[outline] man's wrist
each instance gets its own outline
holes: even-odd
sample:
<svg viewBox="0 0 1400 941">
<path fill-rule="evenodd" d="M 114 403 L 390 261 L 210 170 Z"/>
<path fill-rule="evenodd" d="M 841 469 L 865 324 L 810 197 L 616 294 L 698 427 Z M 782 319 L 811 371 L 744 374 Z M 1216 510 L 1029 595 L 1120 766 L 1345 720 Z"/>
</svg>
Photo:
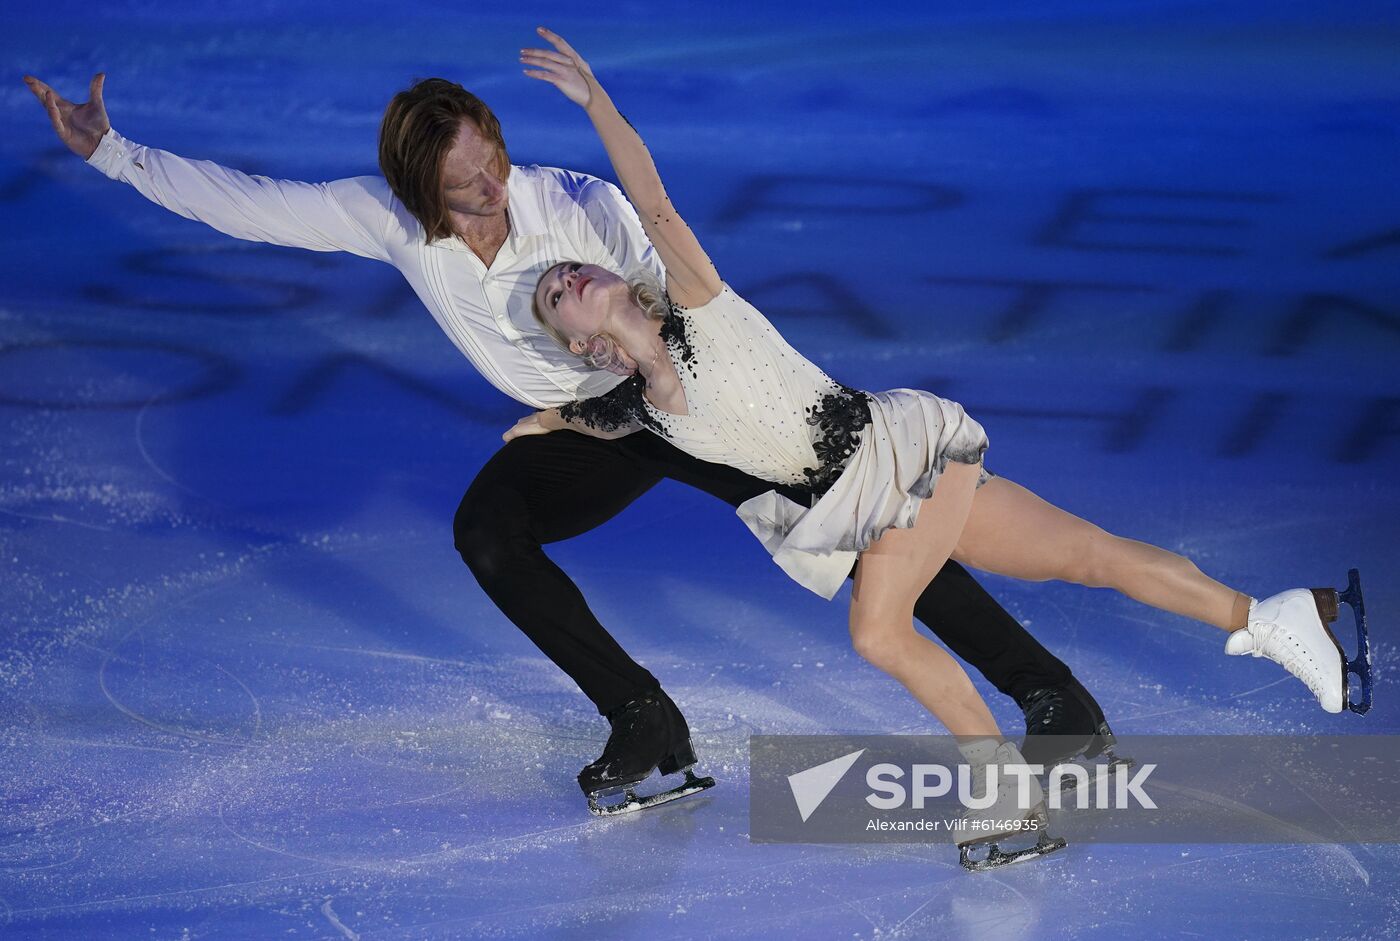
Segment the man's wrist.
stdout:
<svg viewBox="0 0 1400 941">
<path fill-rule="evenodd" d="M 87 163 L 113 179 L 117 179 L 128 158 L 129 143 L 109 126 L 100 139 L 92 153 L 85 159 Z"/>
</svg>

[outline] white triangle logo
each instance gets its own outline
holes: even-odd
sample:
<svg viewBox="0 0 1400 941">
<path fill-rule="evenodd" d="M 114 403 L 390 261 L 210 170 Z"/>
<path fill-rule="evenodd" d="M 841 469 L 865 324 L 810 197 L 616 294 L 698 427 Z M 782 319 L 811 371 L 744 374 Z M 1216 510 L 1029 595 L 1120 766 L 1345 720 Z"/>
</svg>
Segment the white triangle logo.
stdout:
<svg viewBox="0 0 1400 941">
<path fill-rule="evenodd" d="M 862 749 L 788 776 L 788 782 L 803 822 L 807 821 L 866 749 Z"/>
</svg>

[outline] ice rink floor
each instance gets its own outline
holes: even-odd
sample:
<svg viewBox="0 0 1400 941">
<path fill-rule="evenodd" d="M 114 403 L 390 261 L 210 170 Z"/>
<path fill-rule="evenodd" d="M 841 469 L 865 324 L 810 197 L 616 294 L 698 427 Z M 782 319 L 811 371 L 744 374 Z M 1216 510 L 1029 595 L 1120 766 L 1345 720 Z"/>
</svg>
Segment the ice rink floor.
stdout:
<svg viewBox="0 0 1400 941">
<path fill-rule="evenodd" d="M 963 873 L 950 846 L 772 846 L 748 840 L 747 739 L 753 733 L 933 732 L 918 704 L 849 649 L 844 592 L 828 604 L 786 578 L 726 505 L 667 481 L 591 535 L 548 548 L 622 644 L 659 677 L 686 712 L 705 766 L 720 782 L 708 796 L 614 822 L 589 818 L 573 775 L 600 750 L 606 727 L 585 698 L 491 605 L 453 550 L 450 520 L 463 490 L 525 408 L 497 393 L 452 347 L 393 269 L 362 259 L 237 242 L 157 208 L 63 149 L 19 77 L 32 72 L 77 99 L 102 69 L 113 126 L 141 143 L 271 176 L 315 181 L 375 172 L 377 124 L 388 97 L 420 76 L 456 78 L 497 109 L 513 159 L 612 176 L 585 117 L 515 64 L 538 21 L 570 38 L 650 145 L 671 193 L 727 279 L 829 374 L 859 388 L 922 387 L 961 401 L 991 436 L 987 466 L 1108 529 L 1185 553 L 1212 575 L 1256 596 L 1364 576 L 1376 664 L 1376 706 L 1367 717 L 1325 715 L 1271 663 L 1225 659 L 1217 632 L 1100 591 L 981 578 L 995 596 L 1077 672 L 1120 733 L 1400 733 L 1394 630 L 1400 557 L 1400 17 L 1389 3 L 835 4 L 606 4 L 586 19 L 573 4 L 417 4 L 410 13 L 356 0 L 287 5 L 57 1 L 0 13 L 0 208 L 0 612 L 0 937 L 45 939 L 870 938 L 1154 938 L 1381 939 L 1400 935 L 1400 847 L 1389 845 L 1076 845 L 1050 859 L 981 876 Z M 982 683 L 1002 727 L 1019 730 L 1020 711 Z"/>
</svg>

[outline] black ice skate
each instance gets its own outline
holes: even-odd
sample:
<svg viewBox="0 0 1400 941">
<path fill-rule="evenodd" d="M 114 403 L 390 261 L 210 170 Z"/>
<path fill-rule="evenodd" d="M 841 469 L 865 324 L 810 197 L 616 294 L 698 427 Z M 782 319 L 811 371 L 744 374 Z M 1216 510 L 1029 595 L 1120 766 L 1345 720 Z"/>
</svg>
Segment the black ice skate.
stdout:
<svg viewBox="0 0 1400 941">
<path fill-rule="evenodd" d="M 1116 755 L 1116 739 L 1099 704 L 1072 675 L 1064 686 L 1036 689 L 1017 701 L 1025 714 L 1026 732 L 1021 751 L 1028 763 L 1042 765 L 1047 771 L 1055 765 L 1083 758 L 1087 763 L 1103 755 L 1111 775 L 1135 766 L 1134 759 Z M 1061 793 L 1071 791 L 1077 782 L 1073 776 L 1064 776 Z"/>
<path fill-rule="evenodd" d="M 609 816 L 642 810 L 694 794 L 714 786 L 713 777 L 697 777 L 692 769 L 696 761 L 685 719 L 664 691 L 656 690 L 629 702 L 608 714 L 612 731 L 601 756 L 578 774 L 579 785 L 588 798 L 590 812 L 596 816 Z M 634 788 L 649 777 L 655 769 L 665 776 L 684 771 L 685 780 L 673 788 L 655 794 L 639 796 Z M 623 794 L 622 801 L 603 803 L 600 799 Z"/>
</svg>

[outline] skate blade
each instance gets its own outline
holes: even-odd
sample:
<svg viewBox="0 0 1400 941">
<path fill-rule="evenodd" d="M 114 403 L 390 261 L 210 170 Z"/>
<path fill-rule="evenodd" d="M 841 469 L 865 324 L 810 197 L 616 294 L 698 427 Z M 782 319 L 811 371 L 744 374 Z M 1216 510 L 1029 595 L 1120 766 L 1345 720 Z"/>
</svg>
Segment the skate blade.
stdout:
<svg viewBox="0 0 1400 941">
<path fill-rule="evenodd" d="M 699 777 L 687 768 L 685 781 L 676 787 L 651 795 L 637 795 L 635 786 L 622 788 L 624 799 L 616 803 L 604 803 L 598 799 L 615 794 L 619 788 L 612 788 L 590 794 L 588 800 L 590 814 L 600 817 L 612 817 L 636 812 L 665 804 L 703 791 L 715 786 L 716 780 L 711 776 Z"/>
<path fill-rule="evenodd" d="M 1100 767 L 1106 767 L 1108 776 L 1113 777 L 1120 773 L 1129 771 L 1137 765 L 1136 759 L 1130 757 L 1117 755 L 1111 746 L 1100 752 L 1107 761 L 1082 764 L 1091 772 Z M 1059 793 L 1065 795 L 1073 793 L 1078 785 L 1078 779 L 1070 775 L 1062 775 Z M 1047 775 L 1046 785 L 1048 789 L 1049 776 Z"/>
<path fill-rule="evenodd" d="M 996 837 L 960 845 L 960 863 L 963 868 L 972 872 L 983 872 L 1042 857 L 1063 849 L 1068 845 L 1066 839 L 1059 837 L 1052 837 L 1043 829 L 1038 836 L 1037 843 L 1033 846 L 1007 852 L 1002 850 L 997 841 L 1006 837 Z M 989 847 L 988 855 L 979 859 L 973 857 L 973 850 L 982 846 Z"/>
<path fill-rule="evenodd" d="M 1350 569 L 1348 575 L 1349 579 L 1348 588 L 1338 596 L 1340 601 L 1345 603 L 1352 609 L 1357 631 L 1357 657 L 1346 661 L 1346 670 L 1344 674 L 1344 697 L 1348 710 L 1358 714 L 1364 714 L 1370 709 L 1372 702 L 1372 673 L 1368 631 L 1358 569 Z M 1355 674 L 1361 683 L 1361 700 L 1356 702 L 1351 701 L 1347 674 Z"/>
<path fill-rule="evenodd" d="M 1035 751 L 1026 747 L 1025 742 L 1031 741 L 1029 735 L 1022 746 L 1022 752 L 1028 764 L 1040 764 L 1048 768 L 1055 765 L 1067 763 L 1081 759 L 1088 760 L 1103 750 L 1097 743 L 1098 737 L 1097 733 L 1087 737 L 1082 746 L 1053 755 L 1042 755 Z"/>
<path fill-rule="evenodd" d="M 1348 575 L 1348 587 L 1342 591 L 1331 589 L 1311 589 L 1325 631 L 1337 650 L 1342 666 L 1343 701 L 1346 708 L 1357 714 L 1364 714 L 1370 709 L 1372 701 L 1372 673 L 1368 631 L 1358 569 L 1350 569 Z M 1329 625 L 1337 620 L 1340 603 L 1346 603 L 1352 610 L 1356 625 L 1358 651 L 1356 658 L 1348 658 L 1344 648 Z M 1353 673 L 1360 680 L 1361 696 L 1360 701 L 1352 701 L 1350 677 Z"/>
</svg>

